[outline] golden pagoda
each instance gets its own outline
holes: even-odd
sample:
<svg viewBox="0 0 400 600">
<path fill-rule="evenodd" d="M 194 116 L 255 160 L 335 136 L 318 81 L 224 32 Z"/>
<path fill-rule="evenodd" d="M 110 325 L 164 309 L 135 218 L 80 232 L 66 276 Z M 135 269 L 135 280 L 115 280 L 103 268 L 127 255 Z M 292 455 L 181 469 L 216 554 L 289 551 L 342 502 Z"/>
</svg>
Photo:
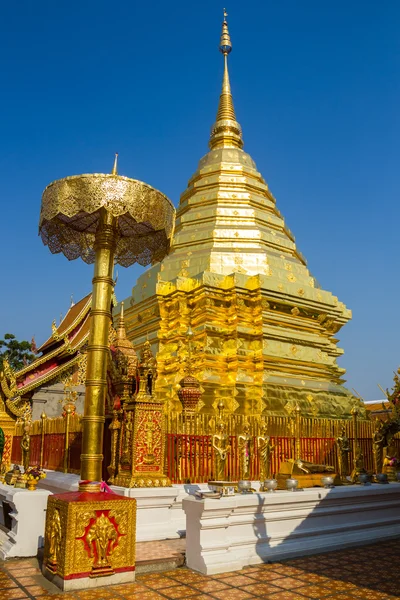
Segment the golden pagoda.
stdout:
<svg viewBox="0 0 400 600">
<path fill-rule="evenodd" d="M 224 62 L 222 89 L 215 123 L 212 127 L 208 153 L 202 158 L 180 199 L 171 251 L 161 263 L 149 269 L 138 280 L 125 304 L 127 336 L 140 349 L 147 337 L 157 355 L 158 375 L 156 391 L 168 398 L 167 411 L 181 410 L 177 390 L 184 374 L 189 354 L 187 332 L 192 329 L 191 369 L 204 391 L 197 410 L 214 414 L 221 399 L 227 412 L 250 415 L 288 415 L 298 403 L 303 416 L 326 418 L 350 418 L 350 409 L 359 402 L 343 385 L 344 370 L 335 361 L 343 352 L 337 345 L 336 334 L 351 317 L 351 311 L 330 292 L 319 287 L 276 205 L 276 201 L 250 155 L 243 150 L 242 131 L 235 114 L 228 71 L 228 58 L 232 48 L 225 11 L 220 46 Z"/>
</svg>

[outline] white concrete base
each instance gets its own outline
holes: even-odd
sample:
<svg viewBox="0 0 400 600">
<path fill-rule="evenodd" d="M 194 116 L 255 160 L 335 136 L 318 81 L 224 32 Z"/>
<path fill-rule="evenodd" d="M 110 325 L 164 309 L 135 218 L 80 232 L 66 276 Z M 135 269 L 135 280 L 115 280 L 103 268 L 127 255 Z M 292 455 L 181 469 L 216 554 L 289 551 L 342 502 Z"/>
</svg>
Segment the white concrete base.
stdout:
<svg viewBox="0 0 400 600">
<path fill-rule="evenodd" d="M 337 487 L 333 489 L 312 488 L 294 492 L 282 491 L 227 497 L 220 499 L 205 499 L 199 500 L 192 496 L 184 499 L 183 504 L 187 519 L 186 540 L 186 561 L 188 567 L 205 574 L 213 574 L 238 570 L 248 565 L 357 545 L 400 535 L 400 483 L 385 485 Z"/>
<path fill-rule="evenodd" d="M 44 537 L 45 519 L 47 504 L 47 500 L 51 492 L 47 490 L 40 490 L 32 491 L 16 488 L 0 483 L 0 501 L 8 503 L 12 509 L 10 513 L 11 521 L 11 530 L 6 529 L 4 522 L 3 505 L 0 511 L 0 559 L 4 559 L 14 557 L 29 557 L 37 555 L 38 548 L 42 547 L 44 543 Z"/>
<path fill-rule="evenodd" d="M 135 581 L 135 571 L 123 572 L 101 577 L 92 578 L 88 577 L 64 580 L 60 576 L 52 574 L 46 569 L 43 567 L 42 572 L 44 576 L 62 590 L 67 591 L 82 589 L 90 589 L 123 583 L 131 583 Z"/>
<path fill-rule="evenodd" d="M 179 538 L 185 535 L 186 525 L 186 517 L 182 505 L 182 500 L 197 490 L 208 490 L 208 484 L 183 484 L 165 488 L 125 488 L 118 486 L 111 486 L 112 490 L 121 495 L 135 498 L 137 502 L 137 541 L 148 541 Z M 46 478 L 39 481 L 40 488 L 49 490 L 53 493 L 62 493 L 68 491 L 77 491 L 80 478 L 79 475 L 67 474 L 55 471 L 46 471 Z"/>
<path fill-rule="evenodd" d="M 137 503 L 137 529 L 136 537 L 137 541 L 148 541 L 179 538 L 185 535 L 186 525 L 186 517 L 182 505 L 182 500 L 187 497 L 189 493 L 194 493 L 198 489 L 208 489 L 207 483 L 195 485 L 180 485 L 162 488 L 122 488 L 115 486 L 111 486 L 114 491 L 123 495 L 136 499 Z"/>
</svg>

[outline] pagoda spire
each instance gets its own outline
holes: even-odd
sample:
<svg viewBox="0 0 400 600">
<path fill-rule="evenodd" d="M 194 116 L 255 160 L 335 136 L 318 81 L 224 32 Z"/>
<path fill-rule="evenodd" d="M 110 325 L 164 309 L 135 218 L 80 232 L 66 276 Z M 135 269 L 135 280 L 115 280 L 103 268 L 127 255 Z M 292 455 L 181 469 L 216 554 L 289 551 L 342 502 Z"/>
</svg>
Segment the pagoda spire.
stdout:
<svg viewBox="0 0 400 600">
<path fill-rule="evenodd" d="M 216 121 L 212 127 L 209 145 L 211 149 L 224 148 L 229 147 L 242 148 L 243 144 L 241 128 L 236 118 L 230 84 L 228 69 L 228 56 L 232 50 L 232 45 L 228 28 L 227 19 L 227 13 L 224 8 L 224 17 L 219 49 L 224 57 L 224 69 L 222 87 L 217 114 Z"/>
<path fill-rule="evenodd" d="M 111 174 L 114 175 L 118 175 L 118 153 L 115 153 L 114 163 L 113 166 Z"/>
<path fill-rule="evenodd" d="M 125 339 L 126 337 L 125 323 L 124 314 L 124 302 L 121 302 L 121 309 L 119 317 L 118 327 L 117 336 L 118 339 Z"/>
</svg>

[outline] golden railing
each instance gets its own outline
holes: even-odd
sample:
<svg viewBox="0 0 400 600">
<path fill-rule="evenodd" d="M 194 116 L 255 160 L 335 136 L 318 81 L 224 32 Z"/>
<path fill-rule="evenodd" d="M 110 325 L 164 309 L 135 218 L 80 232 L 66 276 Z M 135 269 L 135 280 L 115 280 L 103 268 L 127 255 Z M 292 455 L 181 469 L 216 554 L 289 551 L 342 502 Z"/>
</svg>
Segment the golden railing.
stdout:
<svg viewBox="0 0 400 600">
<path fill-rule="evenodd" d="M 205 482 L 213 478 L 214 454 L 212 439 L 218 417 L 213 415 L 199 414 L 187 414 L 177 412 L 166 415 L 166 455 L 165 465 L 166 473 L 174 483 Z M 353 451 L 354 429 L 353 420 L 307 418 L 299 417 L 300 443 L 300 456 L 309 462 L 328 465 L 338 469 L 338 461 L 336 440 L 341 433 L 343 426 L 350 443 L 349 464 L 353 465 Z M 246 421 L 250 428 L 250 434 L 253 438 L 253 450 L 250 456 L 250 476 L 257 481 L 259 472 L 258 455 L 256 445 L 256 438 L 260 433 L 261 419 L 257 416 L 249 416 L 230 414 L 223 417 L 232 448 L 227 460 L 226 476 L 231 480 L 239 479 L 239 464 L 237 446 L 237 437 Z M 268 434 L 275 449 L 271 459 L 271 473 L 278 474 L 281 463 L 295 456 L 296 428 L 295 417 L 271 416 L 265 418 L 268 428 Z M 365 466 L 367 470 L 372 471 L 374 467 L 373 463 L 372 440 L 375 427 L 374 421 L 360 420 L 357 424 L 357 438 L 364 455 Z M 400 438 L 396 442 L 400 452 Z"/>
<path fill-rule="evenodd" d="M 30 466 L 40 466 L 46 469 L 55 470 L 66 470 L 67 472 L 80 473 L 81 438 L 82 434 L 81 415 L 76 414 L 69 417 L 69 424 L 68 439 L 66 444 L 66 419 L 62 417 L 51 419 L 41 419 L 32 422 L 30 430 Z M 20 444 L 23 433 L 24 423 L 17 423 L 13 440 L 11 459 L 12 463 L 21 464 L 22 460 L 22 453 Z M 67 460 L 65 461 L 66 449 L 67 447 Z"/>
<path fill-rule="evenodd" d="M 174 483 L 193 482 L 207 482 L 213 475 L 214 456 L 212 445 L 212 437 L 218 416 L 205 414 L 185 415 L 181 412 L 166 414 L 165 467 L 166 473 Z M 48 469 L 79 473 L 80 469 L 81 440 L 82 430 L 80 414 L 70 415 L 68 442 L 65 438 L 66 419 L 62 417 L 51 419 L 42 419 L 32 422 L 30 464 Z M 330 465 L 337 468 L 337 450 L 335 440 L 340 434 L 343 425 L 351 444 L 354 436 L 352 419 L 344 421 L 331 419 L 300 418 L 300 445 L 302 458 L 310 462 Z M 271 416 L 266 418 L 268 432 L 275 447 L 271 463 L 271 473 L 277 473 L 282 462 L 294 456 L 295 440 L 294 417 Z M 250 435 L 256 438 L 260 433 L 260 417 L 231 414 L 224 416 L 226 427 L 232 447 L 232 451 L 228 459 L 227 474 L 232 480 L 239 477 L 237 438 L 246 420 L 250 427 Z M 364 454 L 366 470 L 373 470 L 372 453 L 372 438 L 375 427 L 374 421 L 360 421 L 358 423 L 358 440 Z M 20 443 L 23 432 L 23 423 L 17 423 L 12 448 L 12 462 L 21 464 L 22 460 Z M 254 440 L 254 446 L 251 458 L 251 476 L 256 478 L 259 471 L 258 458 Z M 65 462 L 65 447 L 68 447 L 68 456 Z M 353 459 L 351 450 L 349 457 L 351 465 Z M 396 442 L 400 448 L 400 438 Z M 104 454 L 108 454 L 106 447 Z"/>
<path fill-rule="evenodd" d="M 201 414 L 196 413 L 186 415 L 182 412 L 173 412 L 166 415 L 166 430 L 168 434 L 203 435 L 213 435 L 215 431 L 215 426 L 218 419 L 217 415 Z M 351 419 L 344 420 L 336 419 L 304 418 L 300 416 L 300 436 L 307 438 L 337 438 L 340 434 L 343 425 L 348 437 L 353 436 L 353 424 Z M 238 435 L 241 431 L 245 422 L 249 423 L 251 436 L 259 435 L 261 420 L 259 416 L 246 416 L 238 414 L 230 414 L 223 417 L 226 424 L 226 430 L 229 435 Z M 290 436 L 294 422 L 294 417 L 284 416 L 266 416 L 265 421 L 268 427 L 268 435 L 281 437 Z M 374 421 L 358 420 L 358 434 L 360 438 L 371 438 L 375 429 Z"/>
</svg>

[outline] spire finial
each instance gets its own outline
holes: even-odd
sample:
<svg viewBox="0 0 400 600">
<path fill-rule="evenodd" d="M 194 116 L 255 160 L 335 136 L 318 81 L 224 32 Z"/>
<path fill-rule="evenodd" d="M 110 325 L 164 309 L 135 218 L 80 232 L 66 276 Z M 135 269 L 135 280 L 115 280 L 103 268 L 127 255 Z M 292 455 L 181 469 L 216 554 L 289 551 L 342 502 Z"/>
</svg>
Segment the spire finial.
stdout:
<svg viewBox="0 0 400 600">
<path fill-rule="evenodd" d="M 125 326 L 124 315 L 124 303 L 123 301 L 119 304 L 121 304 L 121 308 L 119 317 L 118 328 L 117 337 L 120 339 L 124 339 L 126 336 Z"/>
<path fill-rule="evenodd" d="M 113 167 L 111 174 L 114 175 L 118 175 L 118 153 L 115 153 L 115 155 Z"/>
<path fill-rule="evenodd" d="M 219 48 L 221 52 L 225 55 L 229 54 L 232 50 L 232 46 L 226 18 L 227 18 L 228 14 L 225 8 L 223 10 L 224 18 L 223 22 Z"/>
<path fill-rule="evenodd" d="M 232 45 L 228 28 L 227 18 L 228 14 L 224 7 L 224 18 L 223 22 L 219 48 L 224 57 L 224 70 L 222 87 L 216 121 L 211 131 L 210 148 L 213 149 L 227 147 L 231 147 L 242 148 L 243 144 L 241 128 L 236 119 L 229 79 L 228 68 L 228 56 L 232 50 Z"/>
</svg>

